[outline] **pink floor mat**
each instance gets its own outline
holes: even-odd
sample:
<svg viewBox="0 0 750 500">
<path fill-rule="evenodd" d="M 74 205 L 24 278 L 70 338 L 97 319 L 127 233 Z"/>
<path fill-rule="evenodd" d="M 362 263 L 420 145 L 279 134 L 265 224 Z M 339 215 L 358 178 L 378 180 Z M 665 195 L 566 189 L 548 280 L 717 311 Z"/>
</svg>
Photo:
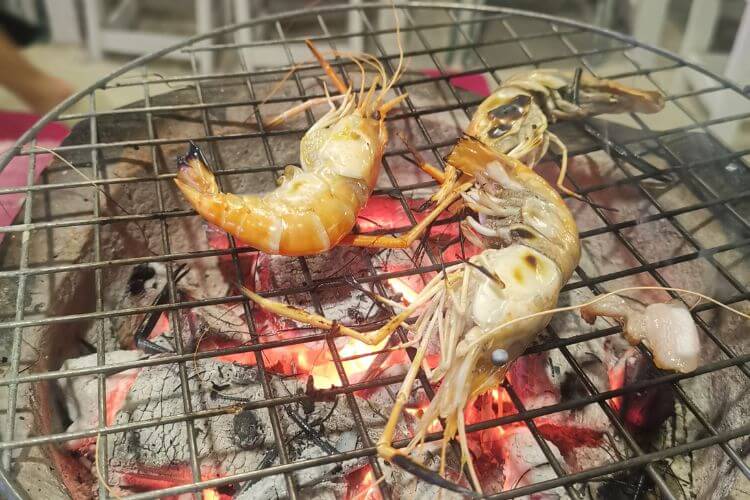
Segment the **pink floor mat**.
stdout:
<svg viewBox="0 0 750 500">
<path fill-rule="evenodd" d="M 12 148 L 16 140 L 38 120 L 39 116 L 25 113 L 0 111 L 0 152 L 4 152 Z M 0 172 L 0 189 L 25 186 L 27 182 L 28 170 L 30 166 L 30 156 L 25 155 L 14 157 Z M 12 224 L 22 207 L 25 199 L 25 193 L 0 194 L 0 227 L 8 226 Z M 37 135 L 37 144 L 43 147 L 52 148 L 57 147 L 68 134 L 69 130 L 65 125 L 53 122 L 45 126 Z M 41 154 L 36 157 L 34 168 L 34 183 L 51 162 L 53 158 L 51 154 Z M 6 233 L 0 229 L 0 243 L 2 243 Z"/>
</svg>

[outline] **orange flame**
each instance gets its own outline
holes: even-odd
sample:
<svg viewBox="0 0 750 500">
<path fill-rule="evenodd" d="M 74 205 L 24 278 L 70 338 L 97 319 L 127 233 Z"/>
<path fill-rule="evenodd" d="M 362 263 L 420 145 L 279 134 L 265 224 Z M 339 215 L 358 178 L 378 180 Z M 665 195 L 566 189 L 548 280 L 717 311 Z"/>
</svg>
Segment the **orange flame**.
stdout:
<svg viewBox="0 0 750 500">
<path fill-rule="evenodd" d="M 205 500 L 220 500 L 220 495 L 215 489 L 211 488 L 207 488 L 202 491 L 202 499 Z"/>
<path fill-rule="evenodd" d="M 339 351 L 339 355 L 342 359 L 351 358 L 341 362 L 350 382 L 356 382 L 358 377 L 364 374 L 370 366 L 373 360 L 372 354 L 383 349 L 387 343 L 387 339 L 376 345 L 369 345 L 354 339 L 347 338 L 346 343 Z M 342 384 L 329 350 L 326 350 L 326 355 L 317 360 L 310 361 L 306 360 L 311 366 L 309 373 L 313 376 L 315 388 L 323 389 Z M 301 357 L 306 356 L 301 353 Z"/>
</svg>

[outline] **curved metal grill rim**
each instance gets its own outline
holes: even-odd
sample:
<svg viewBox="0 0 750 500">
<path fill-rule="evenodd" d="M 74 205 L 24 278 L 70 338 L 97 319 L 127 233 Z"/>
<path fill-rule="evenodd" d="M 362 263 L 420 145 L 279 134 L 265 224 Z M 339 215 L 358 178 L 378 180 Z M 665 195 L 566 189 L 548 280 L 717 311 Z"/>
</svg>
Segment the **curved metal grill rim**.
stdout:
<svg viewBox="0 0 750 500">
<path fill-rule="evenodd" d="M 132 70 L 172 52 L 210 38 L 257 25 L 279 21 L 301 16 L 311 16 L 353 10 L 390 9 L 392 4 L 385 2 L 371 4 L 326 6 L 313 9 L 302 9 L 258 18 L 251 21 L 223 27 L 210 32 L 192 37 L 182 42 L 148 55 L 135 59 L 94 83 L 66 100 L 42 118 L 16 142 L 13 148 L 0 159 L 0 171 L 17 154 L 34 154 L 34 151 L 21 151 L 24 145 L 34 139 L 43 126 L 62 116 L 61 113 L 83 98 L 99 89 L 106 88 L 106 83 Z M 683 59 L 674 53 L 639 42 L 628 36 L 609 30 L 588 25 L 577 21 L 539 13 L 501 7 L 471 6 L 452 3 L 412 2 L 396 2 L 395 7 L 400 10 L 416 8 L 425 9 L 495 13 L 547 21 L 551 24 L 578 28 L 587 32 L 598 34 L 624 42 L 631 47 L 617 47 L 621 50 L 639 47 L 658 55 L 675 61 L 677 67 L 685 67 L 698 71 L 720 83 L 723 89 L 729 89 L 747 98 L 748 97 L 738 85 L 699 66 Z M 711 437 L 655 453 L 641 454 L 633 458 L 615 464 L 572 475 L 567 475 L 554 480 L 507 492 L 495 497 L 504 498 L 511 494 L 525 494 L 560 485 L 568 485 L 587 478 L 599 476 L 614 471 L 647 464 L 666 456 L 672 456 L 683 452 L 718 443 L 726 450 L 726 441 L 750 433 L 750 426 L 744 426 L 731 432 L 719 434 L 714 432 Z M 675 374 L 667 375 L 649 381 L 606 393 L 595 392 L 587 403 L 600 402 L 617 395 L 631 392 L 660 383 L 673 382 L 702 373 L 706 373 L 730 366 L 739 367 L 749 377 L 750 373 L 745 365 L 750 359 L 750 355 L 736 355 L 729 350 L 728 359 L 704 365 L 696 373 L 685 376 Z M 173 494 L 198 490 L 202 488 L 232 483 L 256 477 L 264 477 L 271 474 L 285 473 L 322 463 L 346 459 L 341 457 L 323 458 L 281 465 L 261 470 L 159 491 L 158 494 Z M 665 485 L 663 478 L 651 468 L 646 467 L 650 474 L 667 498 L 672 497 Z M 121 369 L 110 364 L 92 369 L 91 373 L 103 374 Z M 525 420 L 528 424 L 536 413 L 520 410 L 513 421 Z M 58 440 L 52 436 L 30 439 L 25 445 Z M 116 431 L 116 426 L 98 428 L 92 435 L 101 434 L 106 435 Z M 507 417 L 498 421 L 484 422 L 478 425 L 477 429 L 506 423 Z M 0 325 L 0 328 L 21 328 L 28 325 L 22 321 Z M 226 352 L 244 352 L 257 351 L 268 347 L 264 345 L 257 347 L 247 348 L 239 350 L 231 349 Z M 539 414 L 551 413 L 564 409 L 567 403 L 548 408 Z M 372 449 L 366 448 L 352 452 L 352 456 L 365 456 L 372 453 Z M 0 381 L 1 385 L 16 386 L 23 381 L 16 376 L 12 381 Z M 200 88 L 200 80 L 210 76 L 195 73 L 189 79 L 197 81 L 196 86 Z M 23 377 L 28 381 L 49 378 L 40 374 Z M 748 295 L 746 291 L 729 300 L 736 301 L 748 299 Z M 340 391 L 347 394 L 358 389 L 355 385 L 350 385 Z M 596 282 L 585 280 L 577 283 L 581 286 L 596 286 Z M 233 247 L 229 253 L 236 259 L 238 253 L 244 250 Z M 197 304 L 180 303 L 180 307 L 191 307 L 195 305 L 204 305 L 211 302 L 201 302 Z M 558 341 L 556 345 L 552 345 L 549 349 L 562 348 L 567 344 L 563 341 Z M 228 297 L 215 303 L 241 300 L 241 297 Z M 291 41 L 282 39 L 269 42 L 279 45 L 285 45 Z M 175 261 L 175 254 L 169 253 L 162 258 L 167 261 Z M 185 353 L 174 357 L 170 362 L 184 361 Z M 153 493 L 136 495 L 132 498 L 153 498 Z M 575 52 L 568 57 L 572 58 L 582 58 L 587 54 Z M 693 125 L 704 129 L 709 123 L 704 121 Z M 171 304 L 162 307 L 163 310 L 174 309 L 174 296 Z M 12 449 L 14 443 L 10 442 L 0 448 L 5 450 Z M 664 68 L 647 69 L 642 74 L 649 74 Z M 201 357 L 217 356 L 224 352 L 213 352 Z M 33 190 L 31 185 L 18 190 L 28 192 Z M 731 154 L 738 157 L 748 153 L 739 151 Z M 248 76 L 254 73 L 244 72 L 236 76 Z M 580 406 L 582 401 L 578 400 L 569 403 Z M 30 274 L 19 269 L 19 274 L 23 276 Z M 469 73 L 484 73 L 487 69 L 483 69 Z M 270 405 L 265 401 L 267 407 L 285 403 L 279 402 Z M 28 233 L 29 227 L 22 227 L 21 231 Z M 102 317 L 108 317 L 112 315 L 102 311 Z M 653 263 L 648 263 L 645 268 L 654 268 Z M 450 109 L 457 109 L 463 106 L 460 101 L 458 108 L 454 105 Z M 428 28 L 430 26 L 418 26 L 416 30 Z M 582 339 L 570 339 L 570 343 L 578 342 Z M 347 33 L 341 36 L 354 36 L 358 34 Z M 63 376 L 82 375 L 77 372 Z M 367 36 L 370 32 L 363 29 L 363 35 Z M 123 314 L 137 312 L 135 311 L 122 311 Z M 190 252 L 190 257 L 201 257 Z M 158 310 L 161 308 L 151 308 L 143 310 Z M 186 420 L 197 417 L 188 415 Z M 703 310 L 711 309 L 707 306 L 702 306 Z M 159 259 L 150 258 L 146 261 L 154 261 Z M 606 278 L 602 281 L 607 281 L 615 277 Z M 633 183 L 633 177 L 626 180 Z M 729 455 L 736 462 L 736 456 Z M 100 145 L 92 145 L 96 150 Z M 617 329 L 607 329 L 612 333 Z M 743 472 L 748 475 L 746 466 Z M 302 99 L 310 97 L 303 94 Z M 310 341 L 309 337 L 301 341 Z M 293 485 L 288 479 L 287 485 Z M 431 54 L 436 51 L 427 50 Z M 57 437 L 61 439 L 69 435 Z M 426 270 L 420 267 L 420 272 Z M 536 63 L 537 59 L 529 62 Z M 719 202 L 727 203 L 724 199 Z M 169 173 L 162 176 L 169 177 Z M 601 336 L 602 332 L 595 332 Z M 657 137 L 664 134 L 660 132 Z M 5 194 L 4 189 L 0 194 Z"/>
</svg>

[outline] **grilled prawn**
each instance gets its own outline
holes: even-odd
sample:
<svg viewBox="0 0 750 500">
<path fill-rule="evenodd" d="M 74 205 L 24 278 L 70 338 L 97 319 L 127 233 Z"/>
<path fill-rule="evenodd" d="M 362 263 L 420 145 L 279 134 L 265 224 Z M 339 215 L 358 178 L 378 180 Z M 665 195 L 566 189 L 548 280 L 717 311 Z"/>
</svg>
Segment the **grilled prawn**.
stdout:
<svg viewBox="0 0 750 500">
<path fill-rule="evenodd" d="M 373 58 L 349 54 L 349 58 L 361 68 L 368 66 L 375 68 L 378 74 L 365 94 L 364 68 L 360 94 L 352 92 L 334 73 L 309 42 L 311 49 L 343 96 L 338 107 L 333 107 L 304 134 L 300 146 L 300 167 L 288 166 L 276 190 L 260 195 L 239 195 L 220 191 L 215 178 L 197 147 L 192 143 L 187 156 L 180 160 L 180 169 L 175 182 L 187 200 L 204 219 L 233 235 L 243 242 L 267 253 L 292 256 L 316 254 L 327 250 L 339 243 L 349 234 L 354 226 L 357 214 L 366 203 L 378 178 L 381 160 L 388 137 L 385 119 L 388 113 L 404 96 L 384 102 L 386 95 L 401 74 L 402 62 L 389 81 L 380 62 Z M 273 125 L 310 106 L 308 101 L 292 112 L 288 111 L 266 125 Z M 377 83 L 382 83 L 381 89 L 375 93 Z"/>
<path fill-rule="evenodd" d="M 476 137 L 497 151 L 514 157 L 533 167 L 545 155 L 551 141 L 562 148 L 560 140 L 548 129 L 548 124 L 561 120 L 577 119 L 600 114 L 629 112 L 652 113 L 660 111 L 664 105 L 664 98 L 660 93 L 628 87 L 612 80 L 600 79 L 584 74 L 579 70 L 574 72 L 554 69 L 536 69 L 514 75 L 509 78 L 492 94 L 479 105 L 467 130 L 468 134 Z"/>
<path fill-rule="evenodd" d="M 551 142 L 561 155 L 561 169 L 557 184 L 558 188 L 573 196 L 578 196 L 562 185 L 567 167 L 567 148 L 547 126 L 559 120 L 577 119 L 600 114 L 629 112 L 652 113 L 660 111 L 664 105 L 662 93 L 629 87 L 612 80 L 600 79 L 585 74 L 579 69 L 575 71 L 565 71 L 554 69 L 536 69 L 514 75 L 505 81 L 494 93 L 484 100 L 475 113 L 466 133 L 477 137 L 496 150 L 521 160 L 532 168 L 545 155 Z"/>
</svg>

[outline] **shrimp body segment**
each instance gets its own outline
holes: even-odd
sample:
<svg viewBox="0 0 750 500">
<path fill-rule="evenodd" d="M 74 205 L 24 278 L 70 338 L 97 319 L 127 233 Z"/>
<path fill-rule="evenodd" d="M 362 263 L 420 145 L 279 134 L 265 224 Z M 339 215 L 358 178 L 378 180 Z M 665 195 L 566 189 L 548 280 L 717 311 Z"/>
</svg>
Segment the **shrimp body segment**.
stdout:
<svg viewBox="0 0 750 500">
<path fill-rule="evenodd" d="M 366 203 L 375 185 L 380 169 L 380 162 L 388 136 L 384 121 L 362 116 L 354 107 L 353 98 L 349 98 L 339 109 L 332 110 L 315 123 L 301 140 L 300 167 L 288 166 L 278 188 L 273 191 L 258 195 L 239 195 L 220 191 L 213 176 L 195 147 L 191 148 L 175 181 L 187 200 L 203 218 L 233 235 L 243 242 L 267 253 L 293 256 L 316 254 L 330 249 L 352 230 L 357 214 Z"/>
</svg>

